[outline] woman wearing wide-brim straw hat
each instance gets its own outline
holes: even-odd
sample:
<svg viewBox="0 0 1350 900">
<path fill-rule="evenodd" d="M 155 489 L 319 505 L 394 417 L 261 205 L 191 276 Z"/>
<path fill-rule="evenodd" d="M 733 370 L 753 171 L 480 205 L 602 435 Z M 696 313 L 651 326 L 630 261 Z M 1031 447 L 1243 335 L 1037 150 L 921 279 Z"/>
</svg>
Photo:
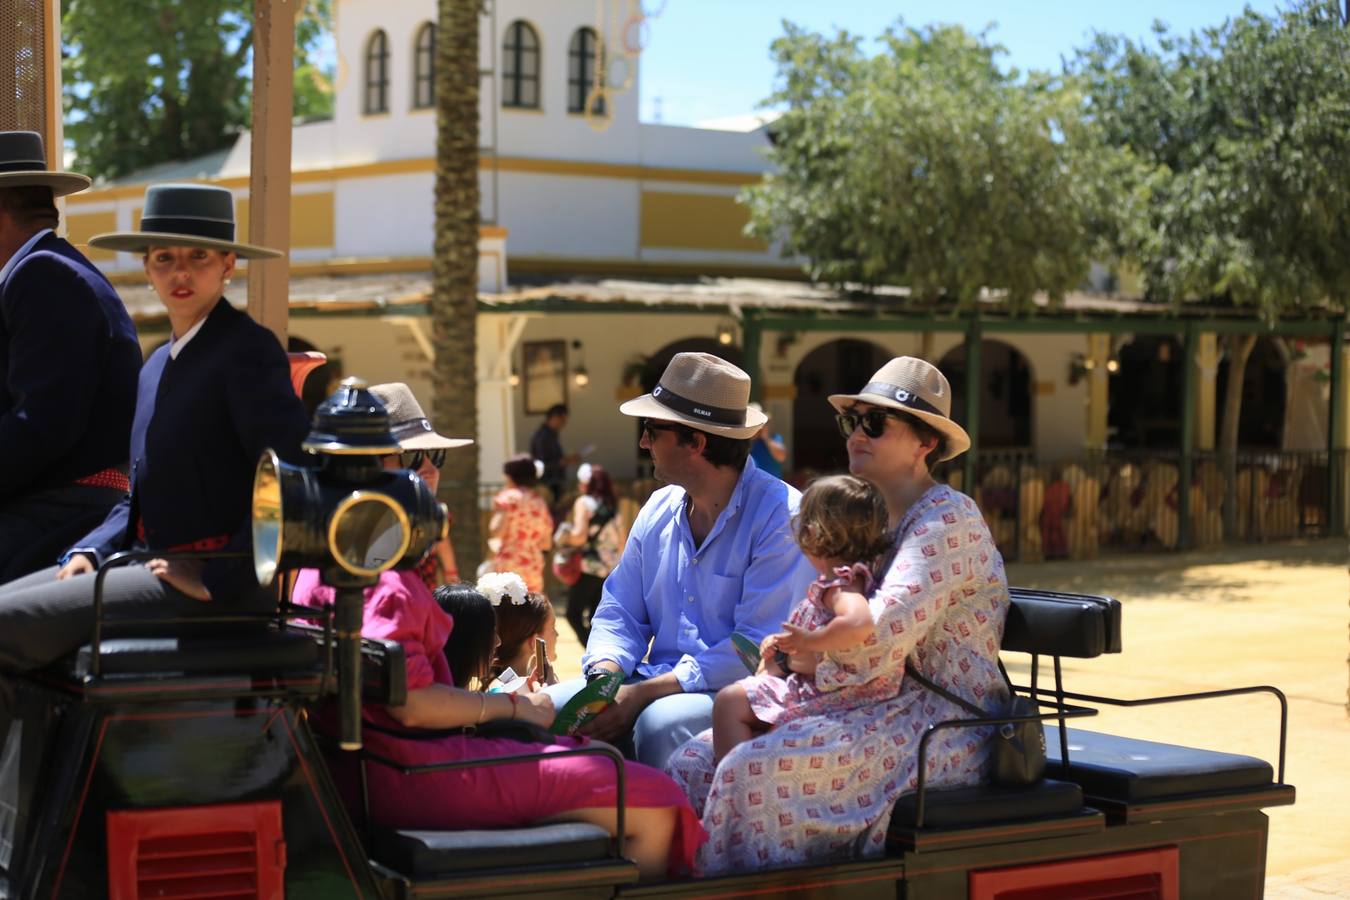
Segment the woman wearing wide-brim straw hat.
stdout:
<svg viewBox="0 0 1350 900">
<path fill-rule="evenodd" d="M 246 550 L 249 546 L 249 500 L 254 471 L 262 451 L 271 447 L 284 459 L 298 462 L 308 425 L 305 409 L 291 386 L 287 356 L 273 334 L 227 303 L 224 296 L 238 257 L 257 259 L 282 256 L 275 250 L 235 241 L 233 195 L 226 189 L 206 185 L 161 185 L 148 188 L 138 230 L 91 237 L 91 246 L 141 254 L 147 277 L 166 310 L 171 339 L 152 353 L 141 368 L 130 444 L 131 492 L 100 525 L 66 551 L 59 565 L 0 587 L 0 666 L 28 669 L 48 663 L 87 640 L 93 625 L 93 571 L 116 552 L 133 549 L 164 552 Z M 276 595 L 259 589 L 248 560 L 219 559 L 206 562 L 158 559 L 113 570 L 105 583 L 105 618 L 165 618 L 269 611 Z M 142 634 L 151 629 L 124 624 Z M 157 629 L 180 632 L 184 625 Z"/>
<path fill-rule="evenodd" d="M 918 777 L 918 740 L 897 747 L 894 734 L 919 734 L 941 720 L 972 718 L 972 713 L 926 688 L 921 678 L 939 684 L 990 714 L 1003 710 L 1009 695 L 996 662 L 1009 600 L 1002 561 L 974 501 L 931 477 L 931 464 L 968 450 L 969 437 L 950 417 L 953 399 L 948 381 L 937 368 L 919 358 L 901 357 L 889 361 L 856 393 L 830 396 L 847 442 L 851 472 L 874 484 L 885 499 L 895 532 L 892 548 L 874 570 L 882 574 L 869 600 L 875 646 L 865 662 L 838 677 L 850 684 L 866 684 L 866 702 L 846 702 L 823 713 L 794 720 L 791 731 L 778 727 L 734 748 L 714 770 L 711 749 L 685 745 L 672 763 L 699 808 L 703 795 L 703 824 L 710 834 L 699 867 L 710 875 L 852 855 L 879 856 L 885 852 L 885 815 Z M 985 734 L 968 730 L 940 730 L 926 749 L 929 784 L 953 787 L 976 784 L 990 768 Z M 848 747 L 853 760 L 870 759 L 872 764 L 840 768 L 830 795 L 843 812 L 832 818 L 827 841 L 812 829 L 811 803 L 799 786 L 814 778 L 812 756 L 821 747 Z M 745 796 L 758 796 L 757 805 L 744 803 Z"/>
</svg>

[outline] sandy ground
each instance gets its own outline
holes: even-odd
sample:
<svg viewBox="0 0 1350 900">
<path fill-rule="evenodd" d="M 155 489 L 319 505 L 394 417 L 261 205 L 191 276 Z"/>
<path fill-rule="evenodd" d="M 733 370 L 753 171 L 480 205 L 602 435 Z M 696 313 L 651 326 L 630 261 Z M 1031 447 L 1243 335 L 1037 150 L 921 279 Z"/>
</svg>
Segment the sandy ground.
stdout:
<svg viewBox="0 0 1350 900">
<path fill-rule="evenodd" d="M 1126 698 L 1162 695 L 1268 683 L 1282 689 L 1290 699 L 1286 781 L 1299 790 L 1296 806 L 1271 810 L 1267 896 L 1286 898 L 1350 897 L 1350 720 L 1346 712 L 1350 615 L 1350 586 L 1346 541 L 1317 541 L 1176 554 L 1115 556 L 1093 561 L 1010 565 L 1010 584 L 1109 595 L 1123 602 L 1123 652 L 1093 660 L 1065 660 L 1065 683 L 1068 690 Z M 1275 762 L 1278 750 L 1278 703 L 1269 696 L 1258 695 L 1129 710 L 1107 709 L 1091 723 L 1092 729 L 1258 756 Z M 577 674 L 580 648 L 566 622 L 560 622 L 558 671 L 563 678 Z M 1010 657 L 1014 678 L 1020 681 L 1029 667 Z"/>
</svg>

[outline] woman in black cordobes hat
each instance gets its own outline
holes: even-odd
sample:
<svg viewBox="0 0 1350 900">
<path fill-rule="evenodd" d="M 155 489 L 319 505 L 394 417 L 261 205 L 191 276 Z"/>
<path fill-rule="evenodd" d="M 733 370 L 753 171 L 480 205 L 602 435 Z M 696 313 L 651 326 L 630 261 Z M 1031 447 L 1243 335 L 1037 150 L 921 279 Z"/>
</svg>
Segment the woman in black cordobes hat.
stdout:
<svg viewBox="0 0 1350 900">
<path fill-rule="evenodd" d="M 234 199 L 227 189 L 202 185 L 161 185 L 148 188 L 139 231 L 99 235 L 89 240 L 92 246 L 141 254 L 146 274 L 167 311 L 172 331 L 171 341 L 153 352 L 141 370 L 130 445 L 131 491 L 101 524 L 69 549 L 58 565 L 0 586 L 0 665 L 24 670 L 49 663 L 87 640 L 93 627 L 94 570 L 115 552 L 135 548 L 167 553 L 249 548 L 249 492 L 257 460 L 264 448 L 272 447 L 284 458 L 297 461 L 307 428 L 307 416 L 291 385 L 287 356 L 273 335 L 223 298 L 238 258 L 257 259 L 281 256 L 275 251 L 234 241 Z M 248 560 L 189 561 L 156 559 L 115 569 L 105 582 L 105 619 L 118 620 L 265 611 L 274 605 L 276 596 L 259 588 Z"/>
</svg>

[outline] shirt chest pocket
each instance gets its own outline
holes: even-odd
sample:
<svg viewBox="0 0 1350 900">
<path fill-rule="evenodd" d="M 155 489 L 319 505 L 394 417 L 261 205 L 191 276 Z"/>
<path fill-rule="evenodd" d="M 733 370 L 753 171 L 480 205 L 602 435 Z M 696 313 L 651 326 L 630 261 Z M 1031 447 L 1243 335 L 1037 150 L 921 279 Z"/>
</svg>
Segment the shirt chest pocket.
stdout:
<svg viewBox="0 0 1350 900">
<path fill-rule="evenodd" d="M 721 633 L 723 637 L 734 628 L 735 610 L 741 599 L 742 581 L 740 577 L 723 576 L 708 572 L 699 574 L 697 578 L 690 579 L 684 604 L 685 620 L 707 639 L 710 631 Z M 707 642 L 715 643 L 716 639 Z"/>
</svg>

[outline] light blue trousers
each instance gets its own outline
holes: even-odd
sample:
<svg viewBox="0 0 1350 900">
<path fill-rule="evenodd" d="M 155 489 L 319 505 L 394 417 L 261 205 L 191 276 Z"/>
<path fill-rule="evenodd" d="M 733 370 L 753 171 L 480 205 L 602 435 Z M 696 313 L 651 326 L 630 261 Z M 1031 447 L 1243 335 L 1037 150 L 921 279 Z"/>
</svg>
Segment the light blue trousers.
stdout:
<svg viewBox="0 0 1350 900">
<path fill-rule="evenodd" d="M 697 693 L 679 693 L 660 698 L 646 707 L 637 718 L 631 735 L 618 739 L 613 742 L 627 757 L 663 771 L 668 759 L 685 741 L 711 727 L 714 692 Z M 585 684 L 584 679 L 577 678 L 544 688 L 553 701 L 555 709 L 561 709 Z M 632 684 L 643 679 L 633 677 L 625 683 Z"/>
</svg>

